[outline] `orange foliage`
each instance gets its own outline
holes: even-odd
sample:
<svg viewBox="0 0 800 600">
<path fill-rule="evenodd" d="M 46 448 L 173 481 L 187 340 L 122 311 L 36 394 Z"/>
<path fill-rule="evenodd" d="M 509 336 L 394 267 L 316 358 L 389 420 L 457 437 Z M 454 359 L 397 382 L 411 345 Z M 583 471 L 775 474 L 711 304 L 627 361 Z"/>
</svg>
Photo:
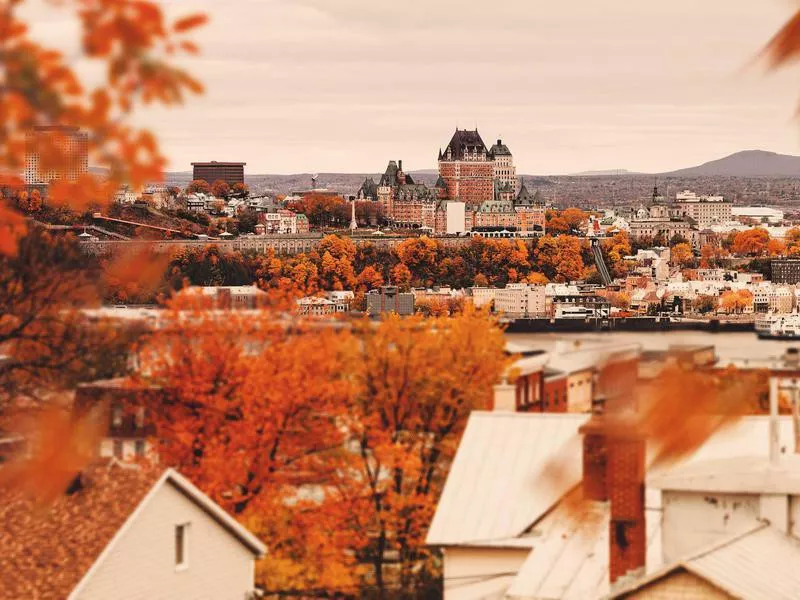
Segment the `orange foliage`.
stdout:
<svg viewBox="0 0 800 600">
<path fill-rule="evenodd" d="M 18 16 L 23 1 L 9 2 L 0 13 L 0 29 L 3 33 L 3 54 L 4 92 L 0 98 L 0 112 L 3 116 L 4 135 L 0 147 L 0 173 L 15 172 L 22 166 L 26 150 L 38 153 L 40 170 L 56 177 L 49 191 L 49 201 L 79 209 L 110 202 L 115 191 L 123 183 L 137 189 L 147 182 L 161 179 L 165 161 L 152 134 L 132 126 L 130 117 L 136 105 L 158 103 L 170 105 L 181 102 L 186 94 L 201 92 L 200 84 L 170 62 L 185 40 L 184 32 L 202 23 L 205 17 L 195 16 L 170 26 L 157 3 L 149 0 L 88 0 L 83 2 L 58 3 L 65 9 L 73 10 L 79 22 L 84 56 L 105 66 L 105 78 L 95 88 L 85 87 L 60 52 L 46 48 L 31 38 L 26 23 Z M 69 168 L 76 158 L 60 130 L 30 135 L 33 127 L 41 124 L 77 128 L 88 134 L 88 152 L 93 164 L 108 169 L 103 179 L 90 174 L 71 179 Z M 25 226 L 7 207 L 0 209 L 0 252 L 10 255 Z M 18 177 L 2 175 L 0 185 L 13 190 L 23 185 Z"/>
</svg>

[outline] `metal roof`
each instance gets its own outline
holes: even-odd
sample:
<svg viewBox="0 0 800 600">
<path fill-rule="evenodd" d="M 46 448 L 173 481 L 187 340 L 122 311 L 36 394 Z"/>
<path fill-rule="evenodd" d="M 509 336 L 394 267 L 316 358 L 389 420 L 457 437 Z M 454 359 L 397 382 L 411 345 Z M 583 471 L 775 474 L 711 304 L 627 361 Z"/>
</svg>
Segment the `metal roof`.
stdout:
<svg viewBox="0 0 800 600">
<path fill-rule="evenodd" d="M 796 455 L 788 455 L 781 458 L 778 463 L 772 464 L 768 457 L 760 456 L 732 457 L 691 463 L 648 478 L 648 486 L 665 490 L 670 490 L 761 494 L 765 493 L 786 494 L 800 494 L 800 458 Z"/>
<path fill-rule="evenodd" d="M 580 441 L 576 430 L 587 420 L 588 414 L 534 414 L 473 411 L 470 417 L 428 533 L 427 544 L 440 546 L 457 545 L 490 546 L 518 537 L 548 510 L 570 489 L 580 481 L 581 471 Z M 559 451 L 564 453 L 561 475 L 553 485 L 542 485 L 542 469 Z M 520 545 L 517 540 L 508 546 Z"/>
<path fill-rule="evenodd" d="M 615 591 L 609 598 L 620 598 L 642 589 L 676 571 L 685 570 L 705 580 L 736 598 L 746 598 L 750 600 L 788 600 L 800 598 L 800 569 L 796 568 L 800 561 L 800 540 L 782 533 L 769 525 L 762 525 L 744 534 L 733 537 L 711 548 L 659 570 L 651 575 Z"/>
<path fill-rule="evenodd" d="M 530 554 L 506 593 L 506 598 L 580 600 L 587 598 L 597 598 L 608 593 L 609 531 L 610 505 L 606 502 L 589 502 L 579 520 L 567 509 L 558 508 L 535 527 L 532 533 L 537 537 Z M 647 564 L 660 566 L 660 511 L 648 510 L 646 514 L 647 540 Z"/>
</svg>

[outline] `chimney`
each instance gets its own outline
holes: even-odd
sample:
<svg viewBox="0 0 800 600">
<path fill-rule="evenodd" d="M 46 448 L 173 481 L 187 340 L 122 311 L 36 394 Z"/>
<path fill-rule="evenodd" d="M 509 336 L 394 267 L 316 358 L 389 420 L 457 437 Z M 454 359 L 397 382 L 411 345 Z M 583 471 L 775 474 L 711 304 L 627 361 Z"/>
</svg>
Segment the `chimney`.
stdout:
<svg viewBox="0 0 800 600">
<path fill-rule="evenodd" d="M 494 385 L 494 404 L 493 411 L 516 412 L 516 386 L 511 384 L 504 378 L 501 383 Z"/>
<path fill-rule="evenodd" d="M 606 415 L 604 398 L 596 398 L 593 402 L 593 415 L 579 430 L 583 437 L 583 478 L 582 483 L 585 499 L 598 502 L 610 501 L 609 540 L 609 579 L 611 586 L 623 576 L 635 574 L 645 568 L 646 554 L 646 526 L 644 509 L 645 441 L 637 432 L 631 420 L 617 415 Z"/>
</svg>

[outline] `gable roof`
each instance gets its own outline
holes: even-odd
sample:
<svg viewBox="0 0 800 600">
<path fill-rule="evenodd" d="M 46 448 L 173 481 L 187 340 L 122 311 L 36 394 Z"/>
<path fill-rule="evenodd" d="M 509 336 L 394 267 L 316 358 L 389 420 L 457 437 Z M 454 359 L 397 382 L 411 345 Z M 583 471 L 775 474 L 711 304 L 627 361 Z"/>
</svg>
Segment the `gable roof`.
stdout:
<svg viewBox="0 0 800 600">
<path fill-rule="evenodd" d="M 172 485 L 192 501 L 258 557 L 267 551 L 261 542 L 175 470 L 122 464 L 113 460 L 95 462 L 84 470 L 81 477 L 82 487 L 73 493 L 61 495 L 51 506 L 43 507 L 18 490 L 4 490 L 0 496 L 0 570 L 3 574 L 3 586 L 0 590 L 0 600 L 34 597 L 40 600 L 71 598 L 109 551 L 137 514 L 163 485 Z"/>
<path fill-rule="evenodd" d="M 426 539 L 428 546 L 476 546 L 533 547 L 532 539 L 522 535 L 561 500 L 568 491 L 580 483 L 582 454 L 578 427 L 588 419 L 588 414 L 525 413 L 472 411 L 448 476 Z M 684 460 L 683 464 L 741 455 L 767 456 L 769 420 L 766 416 L 746 417 L 717 432 L 691 456 Z M 791 417 L 779 417 L 779 434 L 782 455 L 794 452 L 794 435 Z M 558 461 L 559 478 L 547 478 L 553 484 L 544 486 L 542 476 L 552 461 Z M 665 464 L 650 468 L 650 474 L 667 473 L 678 466 Z M 657 489 L 647 488 L 648 502 L 659 498 Z"/>
<path fill-rule="evenodd" d="M 472 411 L 437 507 L 426 541 L 430 546 L 464 545 L 483 546 L 500 545 L 530 547 L 530 541 L 516 539 L 558 501 L 580 479 L 581 455 L 577 429 L 589 416 L 581 414 L 511 413 Z M 576 445 L 564 453 L 563 475 L 557 485 L 545 486 L 538 481 L 544 467 L 559 449 L 570 444 Z"/>
<path fill-rule="evenodd" d="M 62 599 L 68 596 L 158 478 L 156 471 L 97 464 L 84 472 L 84 487 L 71 495 L 63 494 L 49 507 L 41 506 L 18 490 L 4 490 L 0 495 L 0 568 L 3 579 L 0 596 L 3 600 L 21 598 Z"/>
<path fill-rule="evenodd" d="M 736 598 L 746 598 L 754 600 L 788 600 L 800 597 L 800 571 L 796 566 L 800 560 L 800 540 L 782 533 L 767 524 L 762 524 L 747 532 L 733 537 L 668 566 L 614 591 L 608 598 L 623 598 L 677 571 L 684 570 L 690 572 Z"/>
</svg>

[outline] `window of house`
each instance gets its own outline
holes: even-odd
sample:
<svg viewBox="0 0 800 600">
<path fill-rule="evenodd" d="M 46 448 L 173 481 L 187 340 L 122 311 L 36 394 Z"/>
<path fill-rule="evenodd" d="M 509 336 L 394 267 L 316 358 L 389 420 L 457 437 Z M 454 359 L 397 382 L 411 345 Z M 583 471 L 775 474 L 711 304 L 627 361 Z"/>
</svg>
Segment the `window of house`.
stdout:
<svg viewBox="0 0 800 600">
<path fill-rule="evenodd" d="M 135 440 L 135 455 L 140 458 L 145 456 L 145 449 L 146 449 L 144 440 Z"/>
<path fill-rule="evenodd" d="M 116 438 L 113 442 L 113 454 L 115 458 L 121 459 L 123 456 L 123 441 Z"/>
<path fill-rule="evenodd" d="M 136 428 L 142 428 L 144 425 L 145 411 L 145 407 L 138 407 L 136 413 Z"/>
<path fill-rule="evenodd" d="M 119 427 L 122 425 L 123 413 L 122 405 L 116 404 L 112 408 L 112 423 L 113 427 Z"/>
<path fill-rule="evenodd" d="M 175 563 L 176 569 L 184 569 L 188 568 L 188 562 L 189 558 L 188 549 L 189 523 L 184 523 L 175 526 Z"/>
</svg>

